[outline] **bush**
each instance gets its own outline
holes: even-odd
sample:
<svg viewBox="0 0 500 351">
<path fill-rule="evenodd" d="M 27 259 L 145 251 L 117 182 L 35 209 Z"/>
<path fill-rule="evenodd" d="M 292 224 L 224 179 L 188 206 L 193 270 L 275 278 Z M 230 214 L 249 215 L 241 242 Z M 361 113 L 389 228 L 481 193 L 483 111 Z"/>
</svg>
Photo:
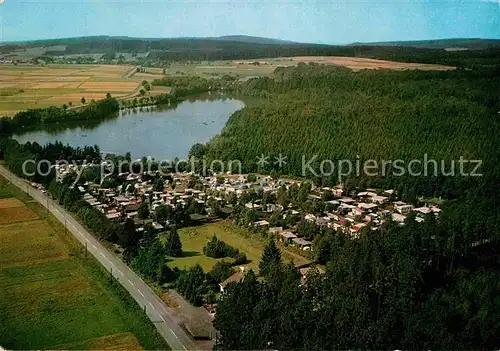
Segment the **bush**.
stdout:
<svg viewBox="0 0 500 351">
<path fill-rule="evenodd" d="M 241 252 L 235 257 L 234 265 L 239 265 L 246 264 L 247 262 L 247 258 L 245 253 Z"/>
<path fill-rule="evenodd" d="M 203 252 L 206 256 L 214 258 L 233 257 L 233 258 L 239 255 L 239 250 L 225 243 L 224 241 L 220 240 L 214 235 L 211 240 L 207 243 L 203 249 Z"/>
<path fill-rule="evenodd" d="M 256 175 L 252 173 L 250 174 L 248 174 L 247 179 L 248 182 L 255 182 L 257 179 Z"/>
</svg>

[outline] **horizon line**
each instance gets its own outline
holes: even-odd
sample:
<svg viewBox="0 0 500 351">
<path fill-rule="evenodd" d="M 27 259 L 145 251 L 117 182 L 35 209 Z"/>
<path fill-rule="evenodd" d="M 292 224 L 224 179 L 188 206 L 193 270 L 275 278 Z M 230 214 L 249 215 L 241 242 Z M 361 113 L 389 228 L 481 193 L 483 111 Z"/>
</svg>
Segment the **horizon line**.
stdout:
<svg viewBox="0 0 500 351">
<path fill-rule="evenodd" d="M 279 41 L 284 43 L 275 43 L 279 45 L 294 44 L 302 44 L 336 46 L 361 45 L 380 43 L 416 42 L 414 43 L 429 41 L 460 40 L 496 40 L 500 41 L 500 37 L 496 38 L 472 37 L 437 37 L 421 39 L 384 40 L 378 41 L 364 41 L 342 42 L 333 43 L 317 42 L 301 42 L 292 40 L 243 34 L 229 34 L 218 36 L 191 36 L 169 37 L 146 37 L 122 35 L 97 34 L 95 35 L 87 35 L 64 37 L 52 37 L 32 39 L 4 40 L 0 40 L 0 44 L 11 43 L 26 43 L 53 40 L 78 39 L 83 38 L 116 38 L 129 39 L 152 40 L 171 40 L 194 39 L 200 40 L 204 39 L 208 40 L 235 37 L 242 37 L 263 39 Z M 271 44 L 261 44 L 264 45 L 273 45 Z"/>
</svg>

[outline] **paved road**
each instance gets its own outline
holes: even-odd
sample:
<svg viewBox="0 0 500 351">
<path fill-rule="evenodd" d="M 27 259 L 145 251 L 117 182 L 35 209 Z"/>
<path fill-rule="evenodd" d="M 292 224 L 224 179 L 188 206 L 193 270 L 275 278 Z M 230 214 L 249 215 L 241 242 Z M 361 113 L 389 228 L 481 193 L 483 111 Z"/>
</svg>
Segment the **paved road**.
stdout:
<svg viewBox="0 0 500 351">
<path fill-rule="evenodd" d="M 114 254 L 109 251 L 68 213 L 60 206 L 43 193 L 32 187 L 27 181 L 16 176 L 5 168 L 4 166 L 0 165 L 0 174 L 22 190 L 26 192 L 34 199 L 51 212 L 87 249 L 117 280 L 131 295 L 141 307 L 146 309 L 146 313 L 170 347 L 174 350 L 194 350 L 195 348 L 193 341 L 177 323 L 165 303 L 127 266 Z"/>
</svg>

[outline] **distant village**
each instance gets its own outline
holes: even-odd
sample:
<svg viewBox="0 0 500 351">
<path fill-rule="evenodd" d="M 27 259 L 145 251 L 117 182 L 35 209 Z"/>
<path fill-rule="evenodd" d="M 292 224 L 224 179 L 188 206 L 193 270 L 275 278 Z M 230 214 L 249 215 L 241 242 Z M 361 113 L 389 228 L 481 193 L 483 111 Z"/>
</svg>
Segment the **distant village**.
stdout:
<svg viewBox="0 0 500 351">
<path fill-rule="evenodd" d="M 409 214 L 414 212 L 416 222 L 423 222 L 428 214 L 440 215 L 441 210 L 437 203 L 428 203 L 422 207 L 417 207 L 399 200 L 393 190 L 370 189 L 346 196 L 341 185 L 333 187 L 312 187 L 307 196 L 307 202 L 323 202 L 325 206 L 314 214 L 303 210 L 298 206 L 290 203 L 285 207 L 276 201 L 278 190 L 302 185 L 303 181 L 284 179 L 273 179 L 267 175 L 224 174 L 202 178 L 186 172 L 171 174 L 170 180 L 164 182 L 161 190 L 145 177 L 137 174 L 121 173 L 117 176 L 123 179 L 123 183 L 115 188 L 104 187 L 91 181 L 77 187 L 86 202 L 100 211 L 111 221 L 124 221 L 128 218 L 134 219 L 137 231 L 143 231 L 145 223 L 151 223 L 156 230 L 161 231 L 170 223 L 159 223 L 154 220 L 155 210 L 164 204 L 176 209 L 180 206 L 186 207 L 189 203 L 195 210 L 190 215 L 195 218 L 208 218 L 216 216 L 215 207 L 228 216 L 233 210 L 234 204 L 239 202 L 246 211 L 252 211 L 259 219 L 247 224 L 255 231 L 266 231 L 274 236 L 285 245 L 291 245 L 301 251 L 313 250 L 313 242 L 301 236 L 296 230 L 296 222 L 288 226 L 272 226 L 271 217 L 285 218 L 292 216 L 297 219 L 342 232 L 354 240 L 363 229 L 376 230 L 387 221 L 391 220 L 403 226 Z M 59 180 L 66 175 L 76 171 L 76 166 L 55 166 Z M 139 218 L 139 208 L 145 201 L 148 205 L 150 215 L 147 219 Z M 241 203 L 249 191 L 258 195 L 250 201 Z M 195 178 L 196 187 L 189 188 Z"/>
</svg>

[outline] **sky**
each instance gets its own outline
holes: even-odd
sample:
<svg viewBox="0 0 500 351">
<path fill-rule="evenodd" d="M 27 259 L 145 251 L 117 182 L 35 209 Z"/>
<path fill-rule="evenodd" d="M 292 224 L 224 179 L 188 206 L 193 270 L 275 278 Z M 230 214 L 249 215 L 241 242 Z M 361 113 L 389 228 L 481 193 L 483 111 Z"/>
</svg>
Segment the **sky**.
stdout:
<svg viewBox="0 0 500 351">
<path fill-rule="evenodd" d="M 233 35 L 251 35 L 303 42 L 330 44 L 342 44 L 356 42 L 436 39 L 449 38 L 491 38 L 500 39 L 500 0 L 470 0 L 466 1 L 450 0 L 429 1 L 401 0 L 362 0 L 322 1 L 246 0 L 220 1 L 200 0 L 196 1 L 140 0 L 0 0 L 0 41 L 10 41 L 100 35 L 143 37 L 199 37 Z"/>
</svg>

